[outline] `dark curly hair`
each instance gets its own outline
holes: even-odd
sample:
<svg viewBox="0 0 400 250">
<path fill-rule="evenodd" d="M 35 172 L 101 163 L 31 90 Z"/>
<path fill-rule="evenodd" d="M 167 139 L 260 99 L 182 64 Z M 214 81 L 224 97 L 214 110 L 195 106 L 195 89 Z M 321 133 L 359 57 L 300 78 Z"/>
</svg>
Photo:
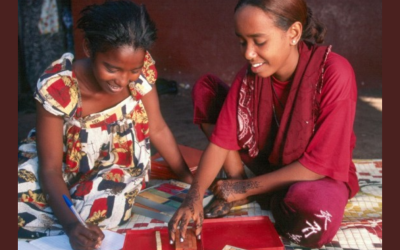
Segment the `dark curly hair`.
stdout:
<svg viewBox="0 0 400 250">
<path fill-rule="evenodd" d="M 235 12 L 242 7 L 248 5 L 254 6 L 259 8 L 275 17 L 275 22 L 276 26 L 284 30 L 287 31 L 294 22 L 299 21 L 303 26 L 302 39 L 315 43 L 323 43 L 326 32 L 326 27 L 314 17 L 312 11 L 306 4 L 305 0 L 239 0 L 235 8 Z"/>
<path fill-rule="evenodd" d="M 84 37 L 87 41 L 90 49 L 91 56 L 95 56 L 96 52 L 104 52 L 112 48 L 116 48 L 127 45 L 136 48 L 141 48 L 148 50 L 157 38 L 155 24 L 150 18 L 144 5 L 138 5 L 130 1 L 121 0 L 123 1 L 107 1 L 100 5 L 95 4 L 85 7 L 81 12 L 81 16 L 77 23 L 77 27 L 83 31 Z"/>
</svg>

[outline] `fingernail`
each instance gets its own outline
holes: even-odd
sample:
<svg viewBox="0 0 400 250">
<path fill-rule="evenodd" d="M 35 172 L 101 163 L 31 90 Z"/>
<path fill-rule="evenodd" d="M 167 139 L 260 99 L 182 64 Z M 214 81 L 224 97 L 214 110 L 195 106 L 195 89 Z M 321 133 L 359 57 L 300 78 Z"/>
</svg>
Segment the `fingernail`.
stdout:
<svg viewBox="0 0 400 250">
<path fill-rule="evenodd" d="M 170 240 L 169 244 L 170 243 L 171 246 L 174 242 L 173 241 L 173 240 Z"/>
<path fill-rule="evenodd" d="M 182 236 L 180 239 L 180 242 L 183 242 L 184 240 L 184 238 Z"/>
<path fill-rule="evenodd" d="M 197 239 L 200 240 L 201 238 L 201 234 L 199 234 L 198 236 L 197 234 Z"/>
</svg>

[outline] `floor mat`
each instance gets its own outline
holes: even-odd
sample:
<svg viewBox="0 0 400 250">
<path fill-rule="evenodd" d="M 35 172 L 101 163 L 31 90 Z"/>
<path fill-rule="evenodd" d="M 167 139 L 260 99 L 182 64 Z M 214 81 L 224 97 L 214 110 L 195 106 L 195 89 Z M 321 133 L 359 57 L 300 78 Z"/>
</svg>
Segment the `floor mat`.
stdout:
<svg viewBox="0 0 400 250">
<path fill-rule="evenodd" d="M 332 242 L 319 249 L 322 250 L 382 250 L 382 160 L 354 160 L 356 167 L 359 180 L 360 190 L 347 204 L 342 224 L 338 232 Z M 114 230 L 118 232 L 123 233 L 131 229 L 141 229 L 167 226 L 167 223 L 136 214 L 134 214 L 128 223 Z M 272 214 L 268 211 L 261 209 L 257 203 L 254 202 L 243 206 L 233 208 L 228 217 L 240 217 L 265 215 L 270 217 L 272 222 L 274 222 Z M 282 238 L 286 250 L 311 250 L 311 248 L 302 247 L 290 242 L 286 239 Z"/>
</svg>

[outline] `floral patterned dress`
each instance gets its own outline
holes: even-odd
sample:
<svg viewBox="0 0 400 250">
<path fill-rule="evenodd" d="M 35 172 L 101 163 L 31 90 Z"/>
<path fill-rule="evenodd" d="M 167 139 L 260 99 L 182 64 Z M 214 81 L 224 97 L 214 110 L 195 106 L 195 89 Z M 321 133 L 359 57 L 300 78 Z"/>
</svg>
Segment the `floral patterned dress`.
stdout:
<svg viewBox="0 0 400 250">
<path fill-rule="evenodd" d="M 73 54 L 67 53 L 49 67 L 39 79 L 34 96 L 41 103 L 47 111 L 64 119 L 63 131 L 64 153 L 62 165 L 63 177 L 68 187 L 74 205 L 84 220 L 104 228 L 113 228 L 125 222 L 130 218 L 132 205 L 137 194 L 141 189 L 143 180 L 147 178 L 147 173 L 150 166 L 150 148 L 148 118 L 144 107 L 141 98 L 151 90 L 157 76 L 153 60 L 148 52 L 146 54 L 144 67 L 138 80 L 129 84 L 131 95 L 120 103 L 106 110 L 83 117 L 81 116 L 82 106 L 78 83 L 72 68 Z M 63 230 L 47 204 L 38 181 L 38 158 L 36 153 L 35 133 L 34 129 L 19 148 L 18 179 L 18 237 L 35 238 L 42 236 L 64 234 Z"/>
</svg>

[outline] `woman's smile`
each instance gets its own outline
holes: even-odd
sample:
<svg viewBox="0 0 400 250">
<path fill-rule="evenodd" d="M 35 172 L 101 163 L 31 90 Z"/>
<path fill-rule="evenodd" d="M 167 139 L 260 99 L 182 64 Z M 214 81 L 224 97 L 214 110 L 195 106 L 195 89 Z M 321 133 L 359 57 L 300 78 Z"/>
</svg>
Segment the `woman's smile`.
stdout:
<svg viewBox="0 0 400 250">
<path fill-rule="evenodd" d="M 256 74 L 262 70 L 262 68 L 261 70 L 262 66 L 266 63 L 262 62 L 260 63 L 251 63 L 251 68 L 252 72 Z"/>
<path fill-rule="evenodd" d="M 119 85 L 108 82 L 109 83 L 107 83 L 111 90 L 111 91 L 115 92 L 119 92 L 123 90 L 123 87 L 119 86 Z"/>
</svg>

